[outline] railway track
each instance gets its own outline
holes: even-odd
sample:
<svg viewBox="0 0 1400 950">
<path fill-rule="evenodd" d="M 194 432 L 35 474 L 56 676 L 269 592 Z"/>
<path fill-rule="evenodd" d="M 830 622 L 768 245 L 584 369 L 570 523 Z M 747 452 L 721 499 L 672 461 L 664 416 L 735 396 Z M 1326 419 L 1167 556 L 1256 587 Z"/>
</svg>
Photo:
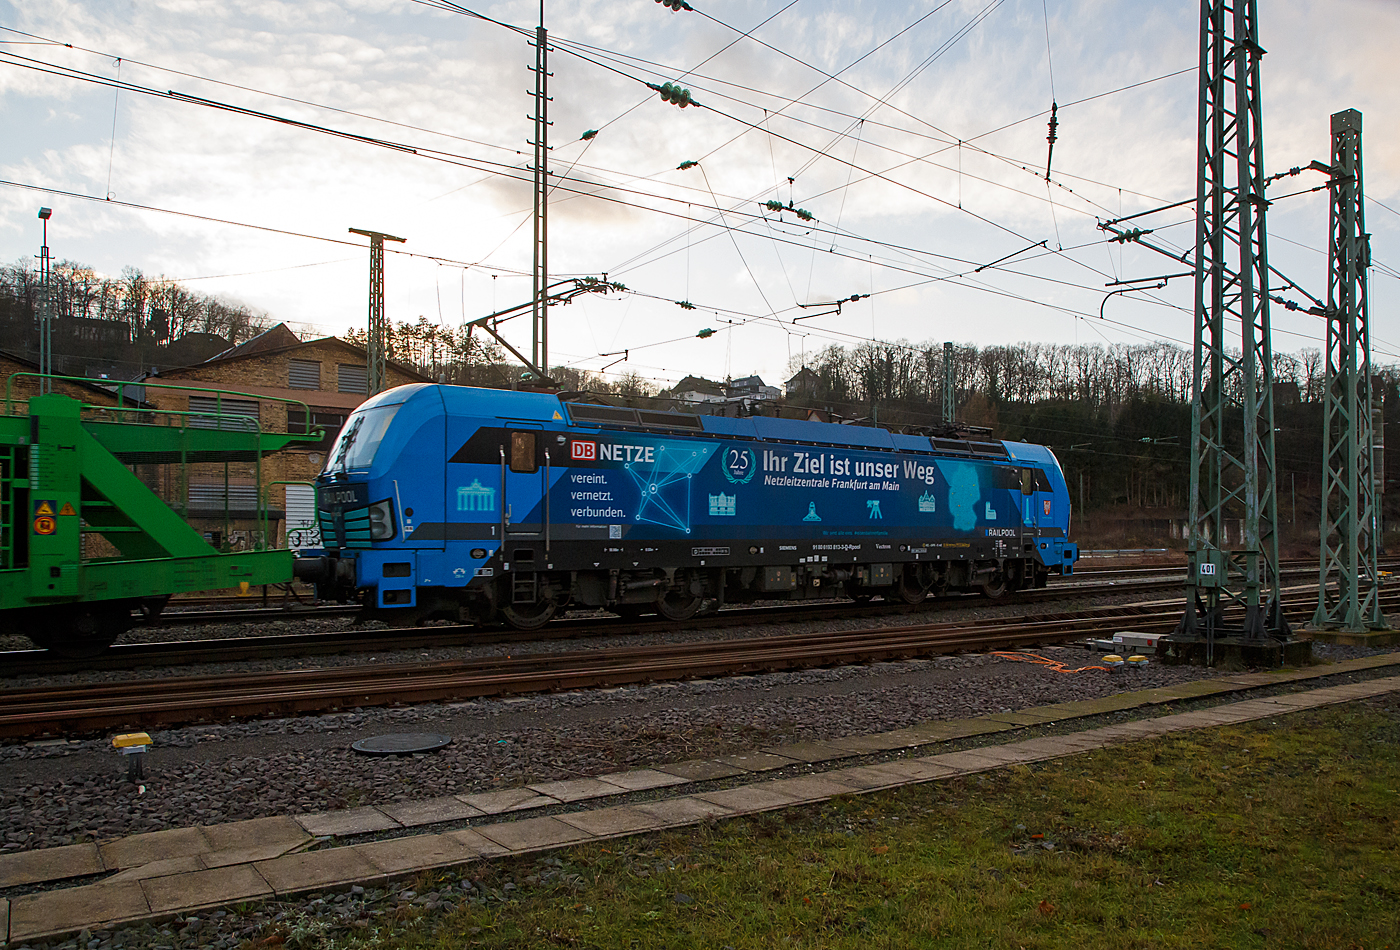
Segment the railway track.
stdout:
<svg viewBox="0 0 1400 950">
<path fill-rule="evenodd" d="M 0 738 L 85 734 L 97 731 L 271 715 L 286 716 L 392 704 L 431 702 L 892 660 L 959 652 L 1016 649 L 1082 639 L 1131 627 L 1134 631 L 1163 633 L 1172 630 L 1180 617 L 1180 605 L 1159 603 L 1028 618 L 932 623 L 831 633 L 814 633 L 466 660 L 176 678 L 0 691 Z M 1315 593 L 1301 587 L 1285 594 L 1285 606 L 1293 619 L 1304 620 L 1315 602 Z M 1400 591 L 1391 591 L 1384 598 L 1386 609 L 1400 608 Z"/>
<path fill-rule="evenodd" d="M 268 620 L 296 620 L 309 618 L 352 616 L 360 611 L 355 605 L 313 604 L 285 598 L 280 605 L 247 606 L 255 597 L 220 597 L 193 598 L 171 603 L 159 617 L 142 622 L 144 626 L 179 626 L 212 623 L 238 623 Z M 1185 565 L 1179 564 L 1079 570 L 1069 577 L 1052 576 L 1048 590 L 1068 591 L 1083 586 L 1121 586 L 1124 581 L 1163 584 L 1181 582 Z M 1281 572 L 1284 578 L 1306 576 L 1317 573 L 1316 561 L 1297 559 L 1282 561 Z M 1381 565 L 1392 568 L 1400 565 L 1398 560 Z M 795 610 L 811 605 L 794 605 Z"/>
<path fill-rule="evenodd" d="M 563 618 L 535 631 L 518 631 L 510 628 L 443 624 L 419 627 L 162 642 L 117 644 L 95 659 L 65 659 L 37 649 L 0 652 L 0 676 L 63 674 L 86 670 L 124 670 L 151 667 L 337 654 L 613 636 L 667 633 L 683 629 L 707 629 L 766 623 L 798 623 L 924 614 L 969 603 L 987 603 L 980 595 L 965 594 L 933 599 L 916 606 L 884 601 L 863 604 L 841 601 L 728 608 L 681 622 L 657 619 L 625 622 L 613 617 Z M 1111 580 L 1098 583 L 1055 584 L 1043 589 L 1017 592 L 998 600 L 996 604 L 1032 603 L 1065 598 L 1169 591 L 1181 583 L 1179 576 L 1152 580 Z M 310 611 L 276 612 L 274 620 L 295 620 L 341 615 L 355 608 L 332 608 L 336 614 Z M 220 623 L 253 622 L 263 619 L 261 611 L 217 611 Z"/>
<path fill-rule="evenodd" d="M 673 632 L 680 629 L 707 629 L 759 623 L 798 623 L 908 615 L 915 616 L 961 604 L 980 602 L 980 595 L 965 594 L 933 599 L 916 606 L 884 601 L 862 604 L 839 601 L 728 608 L 683 622 L 660 620 L 623 622 L 611 617 L 562 618 L 537 631 L 524 632 L 502 627 L 445 625 L 384 629 L 120 644 L 94 659 L 66 659 L 41 650 L 0 651 L 0 676 L 49 675 L 91 670 L 118 670 L 366 652 L 434 648 Z M 1132 594 L 1172 593 L 1183 582 L 1177 568 L 1159 569 L 1145 578 L 1138 568 L 1053 579 L 1048 588 L 1018 592 L 999 600 L 997 604 L 1033 603 L 1066 598 Z M 225 624 L 347 616 L 356 614 L 356 607 L 332 606 L 297 610 L 266 608 L 188 612 Z M 1310 578 L 1317 568 L 1300 562 L 1283 567 L 1283 579 Z M 195 626 L 198 617 L 184 621 Z"/>
</svg>

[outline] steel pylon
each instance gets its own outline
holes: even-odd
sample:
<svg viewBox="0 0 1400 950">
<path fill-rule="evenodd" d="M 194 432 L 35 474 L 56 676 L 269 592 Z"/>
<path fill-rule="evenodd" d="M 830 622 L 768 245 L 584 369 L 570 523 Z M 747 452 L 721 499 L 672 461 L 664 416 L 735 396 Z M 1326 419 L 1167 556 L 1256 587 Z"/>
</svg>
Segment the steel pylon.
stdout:
<svg viewBox="0 0 1400 950">
<path fill-rule="evenodd" d="M 534 105 L 534 137 L 529 144 L 533 146 L 533 182 L 534 196 L 532 272 L 532 340 L 531 361 L 547 378 L 550 371 L 548 359 L 548 315 L 549 297 L 547 216 L 549 191 L 548 152 L 548 128 L 552 124 L 548 118 L 548 103 L 552 101 L 548 94 L 548 40 L 544 22 L 544 0 L 540 1 L 540 19 L 533 44 L 536 51 Z"/>
<path fill-rule="evenodd" d="M 403 243 L 406 239 L 379 232 L 350 228 L 349 232 L 370 237 L 370 263 L 367 340 L 367 394 L 373 395 L 384 390 L 387 382 L 386 365 L 388 342 L 388 330 L 384 300 L 384 253 L 383 242 L 387 240 Z"/>
<path fill-rule="evenodd" d="M 955 382 L 954 359 L 954 344 L 950 341 L 943 343 L 943 356 L 942 367 L 943 371 L 942 388 L 942 423 L 947 426 L 952 426 L 955 421 Z"/>
<path fill-rule="evenodd" d="M 1378 578 L 1379 514 L 1374 453 L 1377 441 L 1373 423 L 1374 398 L 1371 371 L 1367 295 L 1367 269 L 1369 265 L 1369 235 L 1365 232 L 1362 162 L 1362 115 L 1354 109 L 1331 115 L 1332 151 L 1330 182 L 1330 224 L 1324 416 L 1319 602 L 1312 623 L 1318 628 L 1351 632 L 1388 629 L 1380 604 Z"/>
<path fill-rule="evenodd" d="M 1201 21 L 1195 317 L 1187 606 L 1177 632 L 1178 638 L 1206 640 L 1209 650 L 1217 636 L 1225 635 L 1258 642 L 1290 636 L 1278 599 L 1278 558 L 1272 377 L 1259 64 L 1264 51 L 1258 43 L 1257 0 L 1201 0 Z M 1225 608 L 1243 607 L 1243 622 L 1225 626 Z"/>
</svg>

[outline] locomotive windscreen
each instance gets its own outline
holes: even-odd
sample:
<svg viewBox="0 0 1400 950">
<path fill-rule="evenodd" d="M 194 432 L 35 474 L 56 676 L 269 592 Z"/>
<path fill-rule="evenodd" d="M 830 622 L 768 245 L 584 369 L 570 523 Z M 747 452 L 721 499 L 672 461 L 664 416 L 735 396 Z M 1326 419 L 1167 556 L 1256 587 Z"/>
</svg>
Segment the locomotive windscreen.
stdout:
<svg viewBox="0 0 1400 950">
<path fill-rule="evenodd" d="M 403 403 L 374 407 L 355 411 L 347 421 L 329 455 L 324 471 L 329 472 L 368 468 L 391 422 Z"/>
</svg>

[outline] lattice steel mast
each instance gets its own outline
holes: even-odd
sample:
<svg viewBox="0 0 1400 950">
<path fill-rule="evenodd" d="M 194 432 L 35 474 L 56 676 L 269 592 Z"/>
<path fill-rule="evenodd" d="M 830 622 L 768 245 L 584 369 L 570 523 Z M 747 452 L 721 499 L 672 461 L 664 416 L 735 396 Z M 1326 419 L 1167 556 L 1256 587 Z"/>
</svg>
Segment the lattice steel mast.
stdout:
<svg viewBox="0 0 1400 950">
<path fill-rule="evenodd" d="M 548 352 L 548 242 L 547 209 L 549 187 L 548 176 L 548 104 L 551 100 L 548 94 L 548 43 L 544 20 L 544 0 L 540 0 L 540 18 L 533 44 L 536 50 L 534 103 L 534 138 L 530 143 L 534 148 L 534 207 L 532 292 L 532 339 L 531 362 L 547 377 L 549 373 Z"/>
<path fill-rule="evenodd" d="M 943 345 L 943 354 L 942 367 L 943 371 L 942 388 L 942 420 L 944 425 L 953 426 L 955 419 L 955 385 L 954 362 L 954 344 L 950 341 L 945 341 Z"/>
<path fill-rule="evenodd" d="M 1176 636 L 1206 639 L 1209 657 L 1216 636 L 1227 633 L 1256 641 L 1289 636 L 1279 603 L 1272 368 L 1269 314 L 1259 62 L 1264 52 L 1258 43 L 1257 0 L 1202 0 L 1197 217 L 1195 260 L 1196 285 L 1192 430 L 1192 456 L 1188 604 Z M 1224 609 L 1229 604 L 1244 608 L 1243 626 L 1224 628 Z M 1229 548 L 1226 532 L 1232 519 L 1238 519 L 1241 528 L 1238 548 Z"/>
<path fill-rule="evenodd" d="M 406 239 L 380 232 L 351 228 L 350 232 L 370 238 L 370 262 L 367 341 L 367 393 L 372 396 L 386 388 L 386 357 L 388 330 L 385 313 L 384 294 L 384 255 L 383 242 L 387 240 L 403 243 Z"/>
<path fill-rule="evenodd" d="M 1354 632 L 1388 629 L 1379 601 L 1378 569 L 1379 513 L 1375 479 L 1373 401 L 1367 297 L 1367 269 L 1370 263 L 1369 240 L 1364 223 L 1362 157 L 1362 115 L 1356 110 L 1344 110 L 1331 116 L 1332 148 L 1330 183 L 1330 225 L 1324 418 L 1319 602 L 1312 622 L 1319 628 Z"/>
</svg>

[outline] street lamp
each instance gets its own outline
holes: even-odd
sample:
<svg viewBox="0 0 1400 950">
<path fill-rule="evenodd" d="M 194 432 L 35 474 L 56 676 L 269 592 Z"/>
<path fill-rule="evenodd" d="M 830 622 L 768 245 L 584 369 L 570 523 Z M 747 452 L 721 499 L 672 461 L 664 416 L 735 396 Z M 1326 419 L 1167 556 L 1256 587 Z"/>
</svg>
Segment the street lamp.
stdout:
<svg viewBox="0 0 1400 950">
<path fill-rule="evenodd" d="M 51 267 L 50 252 L 47 241 L 47 224 L 52 212 L 49 207 L 40 207 L 37 217 L 43 221 L 43 239 L 40 258 L 40 284 L 39 347 L 40 393 L 52 391 L 52 344 Z"/>
</svg>

